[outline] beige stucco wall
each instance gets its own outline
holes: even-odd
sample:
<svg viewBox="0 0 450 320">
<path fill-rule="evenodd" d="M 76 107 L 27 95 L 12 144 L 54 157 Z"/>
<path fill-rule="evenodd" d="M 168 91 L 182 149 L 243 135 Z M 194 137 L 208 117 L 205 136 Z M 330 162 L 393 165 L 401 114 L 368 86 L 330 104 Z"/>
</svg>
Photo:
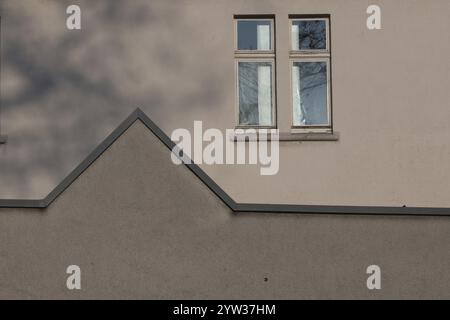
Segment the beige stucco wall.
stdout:
<svg viewBox="0 0 450 320">
<path fill-rule="evenodd" d="M 318 216 L 314 215 L 245 214 L 235 215 L 195 176 L 186 167 L 173 165 L 169 160 L 169 151 L 138 121 L 91 166 L 46 210 L 0 209 L 0 298 L 114 298 L 258 299 L 345 298 L 450 298 L 449 219 L 433 217 Z M 366 287 L 366 267 L 372 264 L 380 265 L 382 273 L 382 290 L 369 292 Z M 66 267 L 73 264 L 81 266 L 81 291 L 66 290 Z"/>
<path fill-rule="evenodd" d="M 82 7 L 82 31 L 68 31 L 65 27 L 65 7 L 73 1 L 5 1 L 1 3 L 2 31 L 2 82 L 2 134 L 9 134 L 9 143 L 0 146 L 0 198 L 42 198 L 55 186 L 135 108 L 140 107 L 169 134 L 173 129 L 183 127 L 192 129 L 193 120 L 204 120 L 204 127 L 230 128 L 234 126 L 234 106 L 233 13 L 268 13 L 276 15 L 277 103 L 278 125 L 283 132 L 288 129 L 291 115 L 288 50 L 289 28 L 288 14 L 305 13 L 329 13 L 331 17 L 333 112 L 334 129 L 341 135 L 338 142 L 281 142 L 279 174 L 269 177 L 260 175 L 256 166 L 202 166 L 237 202 L 364 205 L 450 206 L 448 194 L 450 183 L 450 159 L 449 92 L 450 69 L 448 60 L 450 45 L 443 35 L 450 27 L 450 2 L 446 0 L 376 0 L 382 9 L 382 30 L 368 31 L 365 25 L 367 6 L 376 2 L 355 0 L 211 1 L 201 0 L 177 1 L 76 1 Z"/>
</svg>

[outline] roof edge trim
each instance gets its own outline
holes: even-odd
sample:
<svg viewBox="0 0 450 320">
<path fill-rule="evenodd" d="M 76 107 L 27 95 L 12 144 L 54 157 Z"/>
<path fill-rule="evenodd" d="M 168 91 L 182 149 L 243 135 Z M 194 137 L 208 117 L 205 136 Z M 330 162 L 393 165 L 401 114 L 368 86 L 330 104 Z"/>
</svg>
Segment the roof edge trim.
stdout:
<svg viewBox="0 0 450 320">
<path fill-rule="evenodd" d="M 422 216 L 450 216 L 450 208 L 436 207 L 411 207 L 365 206 L 329 205 L 304 205 L 282 204 L 237 203 L 209 176 L 197 165 L 192 162 L 184 165 L 192 172 L 219 198 L 235 213 L 275 213 L 298 214 L 329 214 L 352 215 L 379 215 Z M 60 183 L 43 199 L 39 200 L 17 199 L 0 199 L 0 208 L 46 208 L 62 193 L 94 162 L 136 121 L 139 120 L 171 151 L 176 144 L 138 107 L 110 134 Z"/>
</svg>

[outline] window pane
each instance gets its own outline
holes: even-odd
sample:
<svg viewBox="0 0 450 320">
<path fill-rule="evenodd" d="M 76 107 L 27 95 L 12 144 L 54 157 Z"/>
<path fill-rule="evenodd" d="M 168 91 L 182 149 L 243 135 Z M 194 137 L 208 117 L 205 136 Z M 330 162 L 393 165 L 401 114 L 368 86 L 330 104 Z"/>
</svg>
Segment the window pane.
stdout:
<svg viewBox="0 0 450 320">
<path fill-rule="evenodd" d="M 294 62 L 293 65 L 292 75 L 293 85 L 293 101 L 294 125 L 305 126 L 324 125 L 328 125 L 327 96 L 327 62 Z"/>
<path fill-rule="evenodd" d="M 238 66 L 239 84 L 239 125 L 257 125 L 268 126 L 272 125 L 272 67 L 271 63 L 265 62 L 239 62 Z"/>
<path fill-rule="evenodd" d="M 303 20 L 299 21 L 292 21 L 292 50 L 322 50 L 326 49 L 326 20 Z"/>
<path fill-rule="evenodd" d="M 271 25 L 270 20 L 252 21 L 254 20 L 246 21 L 241 20 L 237 22 L 237 26 L 238 50 L 271 50 L 272 46 L 271 41 Z"/>
</svg>

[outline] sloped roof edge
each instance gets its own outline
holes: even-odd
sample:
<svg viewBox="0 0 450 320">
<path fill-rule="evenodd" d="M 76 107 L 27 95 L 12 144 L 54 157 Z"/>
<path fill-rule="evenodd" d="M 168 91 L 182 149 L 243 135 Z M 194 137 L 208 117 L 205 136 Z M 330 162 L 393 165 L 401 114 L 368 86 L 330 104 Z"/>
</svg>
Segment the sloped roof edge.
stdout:
<svg viewBox="0 0 450 320">
<path fill-rule="evenodd" d="M 378 206 L 359 206 L 337 205 L 304 205 L 282 204 L 238 203 L 237 203 L 210 177 L 197 165 L 192 162 L 183 164 L 191 171 L 218 197 L 235 213 L 253 212 L 256 213 L 279 213 L 302 214 L 336 214 L 359 215 L 397 215 L 420 216 L 450 216 L 450 208 L 438 207 L 400 207 Z M 165 145 L 171 150 L 176 144 L 138 107 L 97 147 L 59 184 L 43 199 L 39 200 L 15 199 L 0 199 L 0 208 L 46 208 L 63 192 L 101 155 L 136 121 L 139 120 Z"/>
</svg>

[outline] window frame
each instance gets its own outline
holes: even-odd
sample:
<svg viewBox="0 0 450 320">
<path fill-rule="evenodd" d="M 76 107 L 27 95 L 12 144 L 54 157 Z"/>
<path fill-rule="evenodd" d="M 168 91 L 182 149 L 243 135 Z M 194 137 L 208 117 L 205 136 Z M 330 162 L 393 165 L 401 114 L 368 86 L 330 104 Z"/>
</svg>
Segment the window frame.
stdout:
<svg viewBox="0 0 450 320">
<path fill-rule="evenodd" d="M 234 15 L 234 43 L 235 95 L 235 129 L 246 129 L 250 128 L 257 129 L 273 129 L 277 128 L 276 83 L 276 55 L 275 26 L 275 15 Z M 240 92 L 239 89 L 239 62 L 265 62 L 271 64 L 271 105 L 272 125 L 250 125 L 240 124 L 239 117 L 240 112 L 239 97 Z M 271 50 L 238 50 L 238 21 L 270 21 L 271 35 Z"/>
<path fill-rule="evenodd" d="M 235 71 L 236 79 L 235 88 L 236 92 L 235 97 L 235 103 L 236 107 L 235 110 L 235 128 L 238 129 L 252 128 L 259 129 L 271 129 L 276 128 L 276 123 L 275 100 L 275 74 L 274 70 L 275 66 L 275 59 L 260 58 L 244 57 L 245 58 L 239 57 L 241 58 L 235 58 Z M 271 73 L 271 105 L 272 125 L 252 125 L 240 124 L 239 117 L 240 113 L 239 96 L 240 98 L 239 81 L 239 62 L 259 62 L 270 63 L 272 68 Z"/>
<path fill-rule="evenodd" d="M 331 120 L 331 88 L 330 69 L 330 62 L 328 58 L 320 57 L 299 57 L 290 58 L 290 70 L 291 102 L 292 110 L 291 108 L 292 120 L 292 126 L 291 131 L 295 133 L 314 132 L 331 132 L 332 121 Z M 328 120 L 327 124 L 313 125 L 299 125 L 294 123 L 294 95 L 293 71 L 293 67 L 295 62 L 325 62 L 327 69 L 327 120 Z"/>
<path fill-rule="evenodd" d="M 289 49 L 290 89 L 291 121 L 291 133 L 333 133 L 332 83 L 331 79 L 332 75 L 331 47 L 330 28 L 331 22 L 330 15 L 289 15 Z M 327 68 L 327 113 L 328 123 L 321 125 L 303 125 L 295 124 L 294 113 L 294 85 L 292 76 L 293 74 L 293 66 L 295 62 L 326 62 Z M 326 49 L 308 50 L 292 50 L 292 25 L 294 21 L 304 21 L 307 20 L 326 20 Z"/>
<path fill-rule="evenodd" d="M 293 18 L 289 18 L 290 23 L 289 24 L 289 55 L 302 54 L 317 54 L 321 53 L 326 54 L 330 54 L 330 32 L 329 28 L 330 26 L 330 22 L 328 17 L 321 16 L 315 17 L 308 16 L 304 18 L 299 17 Z M 292 33 L 292 23 L 298 21 L 316 21 L 321 20 L 325 21 L 326 27 L 325 31 L 326 33 L 326 47 L 325 49 L 305 50 L 306 49 L 300 50 L 294 50 L 292 47 L 293 42 Z"/>
<path fill-rule="evenodd" d="M 253 54 L 257 55 L 266 54 L 275 54 L 275 40 L 274 27 L 275 23 L 274 17 L 270 18 L 266 16 L 262 16 L 260 18 L 256 17 L 258 16 L 246 18 L 243 16 L 235 16 L 234 21 L 234 50 L 235 54 Z M 272 49 L 268 50 L 238 50 L 238 21 L 270 21 L 270 41 Z"/>
</svg>

